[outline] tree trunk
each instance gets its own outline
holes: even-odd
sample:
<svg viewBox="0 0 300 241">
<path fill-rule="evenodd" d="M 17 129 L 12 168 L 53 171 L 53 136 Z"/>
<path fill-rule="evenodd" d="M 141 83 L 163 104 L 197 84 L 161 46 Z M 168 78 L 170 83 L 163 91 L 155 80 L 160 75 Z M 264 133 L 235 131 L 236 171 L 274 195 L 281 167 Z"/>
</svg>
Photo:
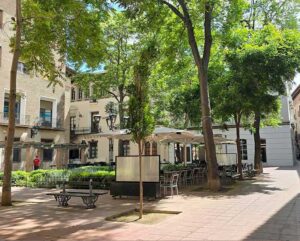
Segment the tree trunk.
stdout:
<svg viewBox="0 0 300 241">
<path fill-rule="evenodd" d="M 142 142 L 140 139 L 138 142 L 139 161 L 140 183 L 139 182 L 140 192 L 140 198 L 139 196 L 140 201 L 139 216 L 140 220 L 142 218 L 143 214 L 143 184 L 142 169 L 143 171 L 142 162 Z"/>
<path fill-rule="evenodd" d="M 236 138 L 237 154 L 237 166 L 239 175 L 239 179 L 241 180 L 243 179 L 242 166 L 242 159 L 241 152 L 240 135 L 240 125 L 241 115 L 239 114 L 234 117 L 235 121 L 236 129 Z"/>
<path fill-rule="evenodd" d="M 183 10 L 185 14 L 184 19 L 188 34 L 189 44 L 191 48 L 196 66 L 197 66 L 200 89 L 201 102 L 200 109 L 202 113 L 202 125 L 204 137 L 206 155 L 208 167 L 208 186 L 210 190 L 219 190 L 221 186 L 219 177 L 218 172 L 218 167 L 216 155 L 216 151 L 213 136 L 211 113 L 209 98 L 208 81 L 207 83 L 208 71 L 208 65 L 210 56 L 210 52 L 212 43 L 211 28 L 211 22 L 212 6 L 208 3 L 205 4 L 205 20 L 204 24 L 205 34 L 205 42 L 204 47 L 203 60 L 200 56 L 195 36 L 194 29 L 192 22 L 189 15 L 188 10 L 184 1 L 179 1 L 182 6 Z"/>
<path fill-rule="evenodd" d="M 15 46 L 13 54 L 13 58 L 11 67 L 10 78 L 10 83 L 9 106 L 9 118 L 7 134 L 7 139 L 5 148 L 4 165 L 4 172 L 2 192 L 2 196 L 1 205 L 4 206 L 12 206 L 11 193 L 11 181 L 12 161 L 11 159 L 14 139 L 15 127 L 15 114 L 16 92 L 16 88 L 17 68 L 18 62 L 20 55 L 21 28 L 21 0 L 16 0 L 16 36 Z"/>
<path fill-rule="evenodd" d="M 255 115 L 254 126 L 255 129 L 254 136 L 255 153 L 254 158 L 254 168 L 258 173 L 262 173 L 263 171 L 261 159 L 261 147 L 260 130 L 260 120 L 261 118 L 260 113 L 259 111 L 255 111 Z"/>
</svg>

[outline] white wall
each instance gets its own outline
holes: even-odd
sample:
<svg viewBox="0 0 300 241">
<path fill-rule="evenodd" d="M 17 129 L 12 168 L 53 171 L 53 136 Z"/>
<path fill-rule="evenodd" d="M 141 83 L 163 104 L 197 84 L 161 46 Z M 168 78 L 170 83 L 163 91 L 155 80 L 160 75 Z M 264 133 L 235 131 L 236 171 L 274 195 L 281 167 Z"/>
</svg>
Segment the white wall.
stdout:
<svg viewBox="0 0 300 241">
<path fill-rule="evenodd" d="M 292 166 L 295 161 L 295 156 L 292 139 L 293 139 L 292 133 L 290 125 L 284 125 L 277 127 L 265 127 L 261 129 L 261 139 L 266 139 L 266 149 L 267 163 L 264 164 L 267 166 Z M 246 139 L 247 141 L 248 160 L 243 162 L 253 163 L 254 159 L 254 139 L 252 134 L 247 130 L 241 129 L 241 139 Z M 214 129 L 214 134 L 221 134 L 226 135 L 227 138 L 235 140 L 236 136 L 235 128 L 231 128 L 227 131 L 223 131 L 219 129 Z M 228 153 L 236 153 L 236 145 L 228 145 L 227 148 Z"/>
</svg>

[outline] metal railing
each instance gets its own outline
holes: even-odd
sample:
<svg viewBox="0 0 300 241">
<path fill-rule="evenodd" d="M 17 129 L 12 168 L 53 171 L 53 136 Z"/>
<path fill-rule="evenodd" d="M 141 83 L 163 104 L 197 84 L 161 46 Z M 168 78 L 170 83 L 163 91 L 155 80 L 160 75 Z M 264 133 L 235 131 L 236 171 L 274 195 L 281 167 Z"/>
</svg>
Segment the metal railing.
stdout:
<svg viewBox="0 0 300 241">
<path fill-rule="evenodd" d="M 15 121 L 16 125 L 30 125 L 30 115 L 22 115 L 19 113 L 15 113 Z M 0 123 L 7 124 L 8 124 L 9 115 L 8 112 L 0 112 Z"/>
<path fill-rule="evenodd" d="M 40 117 L 39 120 L 39 125 L 40 127 L 57 128 L 63 128 L 63 120 L 60 118 L 48 118 Z"/>
<path fill-rule="evenodd" d="M 85 127 L 81 127 L 79 128 L 75 128 L 71 129 L 71 134 L 74 135 L 86 134 L 99 133 L 101 132 L 101 128 Z"/>
</svg>

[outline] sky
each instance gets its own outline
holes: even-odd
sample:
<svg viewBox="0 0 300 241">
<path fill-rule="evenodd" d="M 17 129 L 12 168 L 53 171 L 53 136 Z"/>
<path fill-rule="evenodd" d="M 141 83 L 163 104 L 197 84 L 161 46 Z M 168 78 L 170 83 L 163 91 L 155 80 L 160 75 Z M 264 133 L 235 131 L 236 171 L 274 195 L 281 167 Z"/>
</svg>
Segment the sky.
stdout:
<svg viewBox="0 0 300 241">
<path fill-rule="evenodd" d="M 294 82 L 295 82 L 292 87 L 292 93 L 300 83 L 300 73 L 297 73 L 296 78 L 295 76 Z"/>
</svg>

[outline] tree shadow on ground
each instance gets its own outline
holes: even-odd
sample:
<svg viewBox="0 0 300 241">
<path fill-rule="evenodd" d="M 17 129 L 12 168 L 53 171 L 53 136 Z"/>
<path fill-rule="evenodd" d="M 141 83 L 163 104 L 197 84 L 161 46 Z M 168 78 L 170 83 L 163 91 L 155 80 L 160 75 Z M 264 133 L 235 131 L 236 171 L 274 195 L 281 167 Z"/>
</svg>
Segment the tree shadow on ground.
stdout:
<svg viewBox="0 0 300 241">
<path fill-rule="evenodd" d="M 296 240 L 300 240 L 300 227 L 299 223 L 300 207 L 300 195 L 298 194 L 292 199 L 288 202 L 270 218 L 262 225 L 250 234 L 248 236 L 245 240 L 291 240 L 289 241 Z"/>
<path fill-rule="evenodd" d="M 17 193 L 13 193 L 13 197 L 16 198 L 11 207 L 0 207 L 0 239 L 9 240 L 57 240 L 61 238 L 69 238 L 76 234 L 74 239 L 83 240 L 87 238 L 83 235 L 92 235 L 87 240 L 93 239 L 92 230 L 97 229 L 104 234 L 113 232 L 123 228 L 125 224 L 113 222 L 105 221 L 106 216 L 107 217 L 136 207 L 136 200 L 113 200 L 111 196 L 107 194 L 105 197 L 100 197 L 96 204 L 98 206 L 94 209 L 85 209 L 80 198 L 69 200 L 70 207 L 58 207 L 55 201 L 44 195 L 50 190 L 44 189 L 37 190 L 33 189 L 17 189 Z"/>
<path fill-rule="evenodd" d="M 214 199 L 227 198 L 232 198 L 237 196 L 248 195 L 255 193 L 262 193 L 268 195 L 275 191 L 280 191 L 285 190 L 274 186 L 272 186 L 272 179 L 267 175 L 263 174 L 256 177 L 242 180 L 238 180 L 231 182 L 224 182 L 220 191 L 211 191 L 207 188 L 205 184 L 190 187 L 182 191 L 182 195 L 186 198 L 193 197 L 202 197 Z"/>
</svg>

